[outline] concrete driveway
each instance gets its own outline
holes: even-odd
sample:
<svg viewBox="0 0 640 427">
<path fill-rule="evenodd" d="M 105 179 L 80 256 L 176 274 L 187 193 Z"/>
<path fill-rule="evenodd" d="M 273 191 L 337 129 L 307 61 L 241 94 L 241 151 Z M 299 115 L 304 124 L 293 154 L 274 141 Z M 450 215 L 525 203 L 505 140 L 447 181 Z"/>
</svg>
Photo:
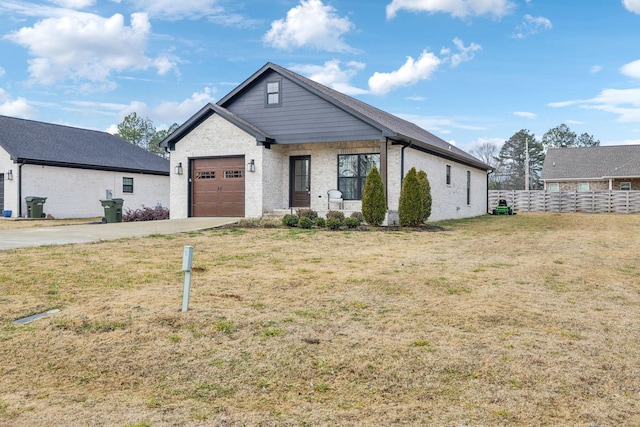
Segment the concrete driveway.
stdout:
<svg viewBox="0 0 640 427">
<path fill-rule="evenodd" d="M 36 227 L 11 230 L 0 230 L 0 250 L 48 245 L 58 245 L 76 243 L 83 243 L 124 238 L 141 237 L 156 234 L 172 234 L 214 228 L 237 222 L 240 218 L 189 218 L 183 219 L 148 221 L 104 224 L 93 223 L 47 227 Z"/>
</svg>

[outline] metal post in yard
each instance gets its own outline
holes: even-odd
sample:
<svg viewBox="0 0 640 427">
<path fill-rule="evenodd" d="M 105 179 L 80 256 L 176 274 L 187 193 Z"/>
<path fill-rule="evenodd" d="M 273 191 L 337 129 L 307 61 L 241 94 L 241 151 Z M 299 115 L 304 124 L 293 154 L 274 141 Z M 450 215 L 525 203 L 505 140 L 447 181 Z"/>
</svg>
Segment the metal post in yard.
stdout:
<svg viewBox="0 0 640 427">
<path fill-rule="evenodd" d="M 194 246 L 185 246 L 183 254 L 183 262 L 182 269 L 185 273 L 184 280 L 183 296 L 182 307 L 182 312 L 186 312 L 188 310 L 191 279 L 192 262 Z"/>
</svg>

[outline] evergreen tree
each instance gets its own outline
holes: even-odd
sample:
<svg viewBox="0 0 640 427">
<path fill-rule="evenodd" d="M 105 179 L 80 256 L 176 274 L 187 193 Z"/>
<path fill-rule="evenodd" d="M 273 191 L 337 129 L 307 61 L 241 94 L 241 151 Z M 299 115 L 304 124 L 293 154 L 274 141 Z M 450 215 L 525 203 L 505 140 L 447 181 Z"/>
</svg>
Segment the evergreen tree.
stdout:
<svg viewBox="0 0 640 427">
<path fill-rule="evenodd" d="M 362 199 L 362 214 L 364 219 L 369 225 L 378 226 L 383 223 L 387 210 L 383 182 L 376 166 L 374 165 L 369 172 L 366 179 Z"/>
<path fill-rule="evenodd" d="M 421 188 L 422 193 L 423 211 L 423 222 L 427 222 L 429 216 L 431 212 L 432 202 L 431 192 L 430 185 L 426 172 L 422 170 L 417 172 L 417 178 Z"/>
<path fill-rule="evenodd" d="M 399 215 L 400 225 L 405 226 L 417 226 L 421 224 L 424 218 L 422 194 L 422 190 L 418 181 L 415 167 L 412 167 L 403 180 L 402 185 L 399 203 Z"/>
<path fill-rule="evenodd" d="M 505 142 L 500 151 L 499 159 L 502 165 L 500 180 L 500 189 L 515 190 L 521 190 L 525 189 L 526 153 L 525 154 L 527 143 L 529 150 L 529 159 L 530 189 L 538 189 L 542 188 L 542 184 L 540 180 L 540 175 L 545 156 L 542 144 L 536 140 L 535 135 L 524 129 L 514 134 L 510 139 Z"/>
</svg>

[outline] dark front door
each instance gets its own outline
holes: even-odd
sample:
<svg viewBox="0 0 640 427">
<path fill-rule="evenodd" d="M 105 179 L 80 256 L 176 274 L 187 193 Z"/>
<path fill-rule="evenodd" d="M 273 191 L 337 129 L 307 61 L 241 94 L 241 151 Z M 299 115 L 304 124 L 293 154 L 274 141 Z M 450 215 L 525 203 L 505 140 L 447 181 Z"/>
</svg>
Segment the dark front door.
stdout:
<svg viewBox="0 0 640 427">
<path fill-rule="evenodd" d="M 310 207 L 310 156 L 296 156 L 290 158 L 290 203 L 291 207 Z"/>
</svg>

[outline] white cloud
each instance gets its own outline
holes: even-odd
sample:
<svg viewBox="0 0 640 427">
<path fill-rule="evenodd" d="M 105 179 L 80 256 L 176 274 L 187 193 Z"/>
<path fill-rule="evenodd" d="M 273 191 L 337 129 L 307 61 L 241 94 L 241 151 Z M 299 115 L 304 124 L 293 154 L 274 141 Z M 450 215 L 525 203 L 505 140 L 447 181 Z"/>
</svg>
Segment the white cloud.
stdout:
<svg viewBox="0 0 640 427">
<path fill-rule="evenodd" d="M 117 13 L 110 18 L 103 18 L 96 15 L 84 13 L 75 13 L 68 16 L 42 19 L 31 27 L 25 27 L 4 37 L 26 48 L 34 58 L 29 61 L 29 72 L 33 81 L 46 85 L 69 79 L 73 81 L 86 81 L 103 85 L 112 73 L 127 70 L 144 70 L 156 67 L 158 74 L 165 74 L 176 67 L 175 60 L 166 56 L 155 58 L 148 58 L 145 54 L 146 43 L 152 28 L 145 13 L 136 13 L 131 15 L 131 26 L 125 26 L 123 16 Z"/>
<path fill-rule="evenodd" d="M 5 72 L 5 69 L 4 68 L 0 66 L 0 77 L 4 76 Z"/>
<path fill-rule="evenodd" d="M 575 106 L 587 109 L 592 109 L 611 113 L 619 116 L 618 122 L 640 122 L 640 88 L 634 89 L 606 89 L 601 91 L 599 95 L 591 99 L 562 101 L 548 104 L 550 107 L 557 108 Z"/>
<path fill-rule="evenodd" d="M 352 61 L 345 64 L 344 70 L 339 60 L 334 59 L 324 63 L 322 66 L 314 65 L 295 65 L 289 68 L 306 76 L 310 79 L 348 95 L 356 95 L 369 93 L 367 90 L 358 88 L 351 85 L 350 81 L 357 73 L 365 68 L 366 64 L 360 62 Z"/>
<path fill-rule="evenodd" d="M 525 112 L 517 111 L 512 113 L 514 114 L 514 115 L 525 118 L 529 119 L 533 119 L 537 118 L 537 114 L 529 112 Z"/>
<path fill-rule="evenodd" d="M 457 120 L 452 118 L 439 116 L 426 116 L 398 113 L 395 115 L 415 124 L 424 129 L 428 129 L 430 132 L 442 135 L 443 134 L 448 134 L 452 133 L 454 129 L 475 130 L 475 131 L 484 130 L 487 128 L 476 126 L 468 125 L 461 123 Z M 450 141 L 451 143 L 455 145 L 455 143 Z"/>
<path fill-rule="evenodd" d="M 600 65 L 595 65 L 590 68 L 590 73 L 592 74 L 596 74 L 602 71 L 603 67 Z"/>
<path fill-rule="evenodd" d="M 625 8 L 629 11 L 638 14 L 640 14 L 640 0 L 622 0 L 622 2 Z"/>
<path fill-rule="evenodd" d="M 499 18 L 509 13 L 515 7 L 513 2 L 509 0 L 393 0 L 386 8 L 386 13 L 387 19 L 393 19 L 399 10 L 406 10 L 416 12 L 421 12 L 438 13 L 436 12 L 448 13 L 457 18 L 464 18 L 471 16 L 492 15 Z"/>
<path fill-rule="evenodd" d="M 95 0 L 49 0 L 53 3 L 65 8 L 76 9 L 80 9 L 95 5 Z"/>
<path fill-rule="evenodd" d="M 640 79 L 640 60 L 637 60 L 630 63 L 624 65 L 620 70 L 622 74 L 633 78 Z"/>
<path fill-rule="evenodd" d="M 406 62 L 397 70 L 392 72 L 386 73 L 375 72 L 368 81 L 371 92 L 375 94 L 381 95 L 385 94 L 398 87 L 411 85 L 421 80 L 428 79 L 436 71 L 442 60 L 432 53 L 425 50 L 416 61 L 413 57 L 407 57 Z"/>
<path fill-rule="evenodd" d="M 231 13 L 219 4 L 220 0 L 133 0 L 136 9 L 148 13 L 151 17 L 171 21 L 176 21 L 186 19 L 199 19 L 204 17 L 215 23 L 228 26 L 245 27 L 253 25 L 256 21 L 247 19 L 237 14 Z"/>
<path fill-rule="evenodd" d="M 321 0 L 300 0 L 300 4 L 288 11 L 286 18 L 272 22 L 271 28 L 263 37 L 264 42 L 276 48 L 288 50 L 301 47 L 308 47 L 331 52 L 354 52 L 355 50 L 346 44 L 341 37 L 356 27 L 347 17 L 340 17 L 332 6 L 324 5 Z"/>
<path fill-rule="evenodd" d="M 458 66 L 461 62 L 467 62 L 473 59 L 475 55 L 475 52 L 482 50 L 481 46 L 477 44 L 472 42 L 467 48 L 464 44 L 458 37 L 452 40 L 459 52 L 451 54 L 451 49 L 447 48 L 443 48 L 440 54 L 446 57 L 451 61 L 451 66 L 454 67 Z"/>
<path fill-rule="evenodd" d="M 514 30 L 513 38 L 520 39 L 524 38 L 528 36 L 536 34 L 544 30 L 549 30 L 552 28 L 552 24 L 550 20 L 546 18 L 542 17 L 534 17 L 528 14 L 524 16 L 524 21 L 516 27 L 515 32 Z"/>
<path fill-rule="evenodd" d="M 36 109 L 30 105 L 26 99 L 21 97 L 13 99 L 2 89 L 0 87 L 0 115 L 30 119 L 35 117 L 37 113 Z"/>
</svg>

